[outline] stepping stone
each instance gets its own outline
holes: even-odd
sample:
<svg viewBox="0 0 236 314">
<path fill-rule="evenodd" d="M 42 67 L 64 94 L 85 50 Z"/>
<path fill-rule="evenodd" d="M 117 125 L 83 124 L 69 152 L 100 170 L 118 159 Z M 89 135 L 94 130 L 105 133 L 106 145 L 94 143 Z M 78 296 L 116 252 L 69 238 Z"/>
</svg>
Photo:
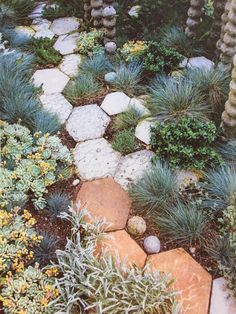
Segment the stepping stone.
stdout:
<svg viewBox="0 0 236 314">
<path fill-rule="evenodd" d="M 194 57 L 189 59 L 185 58 L 180 64 L 179 67 L 181 68 L 185 68 L 185 67 L 193 69 L 194 68 L 202 69 L 205 70 L 209 70 L 214 67 L 214 62 L 213 62 L 205 57 Z"/>
<path fill-rule="evenodd" d="M 61 93 L 56 93 L 52 94 L 48 94 L 50 95 L 44 94 L 40 96 L 40 101 L 41 101 L 44 108 L 48 111 L 57 115 L 61 123 L 64 124 L 67 119 L 72 111 L 73 107 Z"/>
<path fill-rule="evenodd" d="M 76 54 L 73 54 L 65 56 L 59 66 L 59 69 L 64 73 L 70 77 L 75 77 L 78 73 L 78 68 L 81 62 L 81 58 L 80 55 Z"/>
<path fill-rule="evenodd" d="M 63 55 L 74 53 L 77 48 L 77 42 L 79 37 L 79 33 L 74 33 L 70 35 L 65 35 L 59 36 L 55 44 L 54 43 L 54 48 L 58 51 Z"/>
<path fill-rule="evenodd" d="M 141 151 L 135 152 L 127 155 L 121 159 L 116 171 L 114 179 L 124 188 L 127 189 L 132 184 L 136 182 L 141 177 L 145 170 L 149 169 L 151 166 L 151 160 L 154 155 L 156 155 L 151 151 L 147 150 L 143 150 Z"/>
<path fill-rule="evenodd" d="M 76 199 L 76 204 L 80 204 L 80 209 L 85 208 L 88 210 L 89 214 L 84 217 L 86 222 L 94 223 L 97 220 L 105 220 L 108 225 L 107 231 L 113 231 L 121 229 L 124 229 L 127 221 L 131 204 L 128 194 L 123 190 L 119 184 L 114 181 L 114 179 L 109 177 L 104 179 L 97 180 L 90 182 L 83 183 L 82 187 L 79 192 Z"/>
<path fill-rule="evenodd" d="M 131 98 L 122 92 L 115 92 L 108 94 L 103 101 L 101 107 L 107 114 L 112 115 L 118 114 L 124 112 L 128 110 L 131 99 Z"/>
<path fill-rule="evenodd" d="M 48 30 L 51 24 L 51 22 L 49 20 L 41 18 L 37 18 L 32 21 L 31 28 L 35 30 L 37 32 L 41 31 Z"/>
<path fill-rule="evenodd" d="M 144 105 L 144 101 L 139 99 L 133 98 L 130 100 L 129 107 L 135 108 L 133 109 L 137 110 L 140 114 L 140 116 L 147 115 L 151 114 L 150 113 L 150 112 Z"/>
<path fill-rule="evenodd" d="M 67 17 L 63 18 L 59 18 L 53 21 L 53 22 L 50 28 L 56 35 L 61 36 L 59 35 L 64 35 L 76 30 L 79 28 L 80 24 L 78 19 L 73 17 Z"/>
<path fill-rule="evenodd" d="M 69 77 L 56 68 L 52 68 L 54 69 L 46 69 L 38 70 L 34 73 L 33 78 L 33 82 L 36 87 L 40 87 L 42 84 L 43 93 L 48 94 L 58 93 L 62 92 L 69 80 Z"/>
<path fill-rule="evenodd" d="M 147 256 L 143 250 L 130 236 L 125 230 L 119 230 L 121 231 L 110 232 L 102 238 L 100 245 L 98 245 L 97 250 L 98 255 L 104 252 L 107 254 L 112 256 L 118 267 L 120 265 L 118 260 L 117 262 L 117 256 L 122 264 L 128 267 L 135 265 L 140 268 L 144 267 Z"/>
<path fill-rule="evenodd" d="M 121 156 L 121 154 L 113 150 L 111 145 L 103 138 L 92 140 L 77 144 L 74 151 L 74 162 L 77 169 L 78 174 L 82 180 L 92 180 L 102 178 L 109 176 L 114 176 L 117 167 Z"/>
<path fill-rule="evenodd" d="M 36 32 L 34 36 L 34 38 L 47 38 L 52 39 L 54 37 L 54 33 L 49 30 L 42 30 L 37 32 Z"/>
<path fill-rule="evenodd" d="M 143 120 L 140 122 L 138 124 L 135 130 L 135 136 L 141 141 L 148 145 L 149 143 L 150 145 L 151 135 L 151 127 L 155 125 L 156 123 L 156 122 L 153 118 L 150 118 Z"/>
<path fill-rule="evenodd" d="M 39 4 L 35 7 L 35 9 L 27 16 L 31 19 L 33 19 L 41 17 L 43 13 L 44 9 L 46 5 L 45 3 L 41 3 Z"/>
<path fill-rule="evenodd" d="M 235 314 L 236 312 L 236 302 L 235 298 L 231 297 L 230 296 L 230 292 L 227 288 L 225 279 L 222 277 L 213 280 L 212 293 L 210 310 L 210 314 Z"/>
<path fill-rule="evenodd" d="M 102 110 L 97 105 L 93 104 L 94 105 L 88 105 L 80 107 L 73 109 L 72 113 L 68 121 L 67 120 L 66 128 L 68 132 L 73 138 L 77 142 L 98 138 L 103 136 L 105 132 L 106 128 L 110 122 L 110 117 Z"/>
<path fill-rule="evenodd" d="M 31 27 L 27 26 L 18 26 L 14 28 L 15 33 L 19 36 L 21 36 L 25 37 L 30 38 L 34 36 L 35 32 Z"/>
<path fill-rule="evenodd" d="M 207 314 L 208 312 L 209 301 L 211 289 L 211 281 L 212 283 L 211 275 L 198 264 L 184 249 L 180 248 L 148 256 L 147 263 L 154 271 L 158 270 L 165 273 L 169 273 L 174 280 L 175 280 L 172 286 L 176 290 L 180 291 L 180 295 L 178 296 L 178 300 L 182 307 L 181 314 Z"/>
</svg>

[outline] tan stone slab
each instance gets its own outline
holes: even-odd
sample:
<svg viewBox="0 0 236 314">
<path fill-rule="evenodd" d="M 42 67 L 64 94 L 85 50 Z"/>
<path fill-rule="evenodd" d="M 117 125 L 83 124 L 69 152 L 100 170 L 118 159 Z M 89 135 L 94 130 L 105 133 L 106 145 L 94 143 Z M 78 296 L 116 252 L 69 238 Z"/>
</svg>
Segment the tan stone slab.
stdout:
<svg viewBox="0 0 236 314">
<path fill-rule="evenodd" d="M 136 265 L 138 267 L 142 268 L 145 264 L 146 259 L 147 255 L 143 250 L 129 235 L 125 230 L 116 231 L 108 233 L 106 237 L 104 237 L 101 243 L 97 248 L 97 254 L 101 254 L 101 251 L 105 251 L 106 253 L 111 255 L 116 262 L 118 256 L 121 263 L 125 263 L 126 266 L 129 267 L 132 265 Z"/>
<path fill-rule="evenodd" d="M 182 306 L 181 314 L 207 314 L 208 312 L 209 302 L 211 289 L 211 285 L 212 279 L 210 274 L 202 268 L 202 266 L 195 261 L 183 248 L 179 248 L 173 250 L 149 256 L 147 260 L 147 264 L 149 264 L 153 270 L 158 270 L 166 273 L 170 273 L 173 277 L 175 281 L 172 287 L 180 291 L 179 301 Z"/>
<path fill-rule="evenodd" d="M 80 208 L 86 208 L 89 212 L 91 216 L 85 216 L 85 221 L 92 222 L 97 219 L 105 219 L 109 225 L 108 230 L 111 231 L 122 229 L 124 229 L 127 221 L 131 204 L 130 200 L 127 193 L 123 190 L 119 184 L 115 182 L 113 178 L 107 178 L 84 183 L 77 196 L 76 202 L 81 204 Z"/>
</svg>

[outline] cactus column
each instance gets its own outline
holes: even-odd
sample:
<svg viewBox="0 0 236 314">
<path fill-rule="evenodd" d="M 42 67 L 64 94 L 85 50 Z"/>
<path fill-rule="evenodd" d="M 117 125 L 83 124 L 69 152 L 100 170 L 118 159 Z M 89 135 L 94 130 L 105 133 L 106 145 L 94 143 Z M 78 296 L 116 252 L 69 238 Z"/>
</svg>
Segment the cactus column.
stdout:
<svg viewBox="0 0 236 314">
<path fill-rule="evenodd" d="M 235 54 L 233 61 L 234 67 L 232 71 L 232 79 L 230 83 L 230 90 L 229 97 L 225 105 L 225 110 L 222 115 L 222 126 L 226 134 L 230 137 L 236 137 L 236 56 Z"/>
<path fill-rule="evenodd" d="M 196 31 L 198 27 L 201 22 L 202 8 L 204 4 L 204 0 L 191 0 L 190 3 L 190 7 L 188 11 L 188 18 L 186 22 L 186 27 L 185 32 L 188 37 L 192 38 L 196 36 Z"/>
<path fill-rule="evenodd" d="M 104 40 L 105 48 L 107 52 L 112 54 L 113 53 L 116 51 L 116 45 L 115 41 L 116 33 L 116 11 L 113 6 L 106 6 L 103 10 L 103 16 L 104 36 Z"/>
<path fill-rule="evenodd" d="M 226 2 L 223 14 L 221 16 L 221 28 L 220 37 L 216 44 L 216 47 L 218 51 L 218 55 L 219 55 L 221 51 L 221 47 L 223 42 L 223 38 L 225 34 L 225 27 L 228 21 L 228 14 L 230 9 L 231 3 L 232 0 L 227 0 L 227 2 Z"/>
<path fill-rule="evenodd" d="M 225 32 L 223 39 L 223 41 L 221 47 L 221 53 L 220 57 L 221 65 L 226 69 L 231 69 L 233 57 L 236 53 L 236 0 L 232 0 L 231 3 L 230 9 L 228 15 L 228 21 L 224 28 Z"/>
<path fill-rule="evenodd" d="M 221 33 L 222 21 L 221 17 L 224 12 L 226 3 L 226 0 L 214 0 L 213 4 L 214 10 L 214 18 L 211 29 L 210 36 L 210 40 L 211 46 L 213 42 L 214 44 L 215 45 L 220 36 Z"/>
<path fill-rule="evenodd" d="M 92 7 L 91 15 L 93 18 L 93 26 L 97 28 L 102 27 L 102 22 L 103 4 L 103 0 L 91 0 L 91 9 Z"/>
<path fill-rule="evenodd" d="M 89 22 L 91 18 L 91 7 L 90 0 L 84 0 L 84 21 Z"/>
</svg>

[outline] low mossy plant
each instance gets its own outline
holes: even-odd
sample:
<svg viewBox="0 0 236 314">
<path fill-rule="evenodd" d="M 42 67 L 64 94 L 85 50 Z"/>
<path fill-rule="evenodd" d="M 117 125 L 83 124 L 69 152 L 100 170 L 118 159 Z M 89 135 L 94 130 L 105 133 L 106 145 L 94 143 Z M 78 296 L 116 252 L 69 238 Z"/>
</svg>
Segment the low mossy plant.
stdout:
<svg viewBox="0 0 236 314">
<path fill-rule="evenodd" d="M 142 115 L 142 114 L 140 111 L 133 107 L 131 107 L 126 111 L 122 113 L 117 115 L 114 120 L 113 127 L 114 130 L 119 131 L 126 129 L 133 128 L 135 128 L 140 120 Z"/>
<path fill-rule="evenodd" d="M 114 137 L 114 138 L 112 142 L 112 148 L 117 151 L 118 151 L 123 154 L 133 153 L 137 146 L 136 137 L 135 139 L 134 129 L 126 129 L 121 131 Z"/>
</svg>

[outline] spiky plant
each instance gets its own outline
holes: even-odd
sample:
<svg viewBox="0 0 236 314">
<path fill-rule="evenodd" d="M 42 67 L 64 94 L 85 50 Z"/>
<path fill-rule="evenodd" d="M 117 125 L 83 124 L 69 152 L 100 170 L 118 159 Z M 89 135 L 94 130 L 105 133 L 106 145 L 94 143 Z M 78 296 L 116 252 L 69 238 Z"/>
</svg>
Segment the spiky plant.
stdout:
<svg viewBox="0 0 236 314">
<path fill-rule="evenodd" d="M 218 150 L 219 152 L 222 156 L 225 161 L 231 164 L 236 164 L 236 140 L 230 140 L 230 141 L 224 144 L 219 144 L 218 146 Z"/>
<path fill-rule="evenodd" d="M 128 94 L 133 94 L 137 89 L 141 80 L 142 68 L 142 64 L 141 64 L 137 62 L 131 62 L 127 64 L 123 63 L 121 63 L 114 67 L 115 73 L 116 71 L 116 78 L 111 84 L 114 89 L 122 91 Z"/>
<path fill-rule="evenodd" d="M 210 69 L 191 69 L 186 72 L 186 76 L 187 80 L 191 80 L 195 87 L 197 88 L 204 98 L 205 102 L 210 105 L 213 118 L 220 125 L 222 112 L 224 111 L 224 106 L 228 96 L 229 90 L 230 76 L 228 72 L 223 70 L 219 67 L 215 67 Z"/>
<path fill-rule="evenodd" d="M 142 115 L 142 114 L 140 111 L 133 107 L 132 107 L 127 111 L 122 113 L 116 116 L 114 120 L 113 127 L 114 130 L 122 130 L 130 128 L 135 128 L 137 125 Z"/>
<path fill-rule="evenodd" d="M 37 3 L 33 0 L 1 0 L 0 9 L 4 19 L 12 21 L 16 21 L 27 17 L 30 12 L 35 8 L 36 4 Z"/>
<path fill-rule="evenodd" d="M 143 214 L 152 218 L 156 216 L 157 212 L 166 209 L 177 201 L 179 196 L 178 192 L 177 181 L 176 175 L 171 171 L 167 164 L 159 161 L 156 161 L 150 170 L 145 172 L 144 174 L 138 181 L 130 190 L 130 194 L 135 210 L 139 213 Z"/>
<path fill-rule="evenodd" d="M 176 49 L 177 51 L 183 55 L 188 58 L 199 55 L 201 55 L 203 51 L 204 50 L 199 47 L 199 44 L 195 43 L 193 40 L 189 38 L 181 28 L 174 26 L 170 26 L 163 28 L 160 33 L 160 39 L 163 46 Z"/>
<path fill-rule="evenodd" d="M 70 82 L 69 82 L 64 91 L 65 96 L 72 102 L 75 103 L 79 100 L 83 98 L 83 97 L 94 96 L 101 90 L 101 86 L 95 79 L 91 74 L 87 73 L 88 74 L 82 74 L 78 75 L 75 79 Z"/>
<path fill-rule="evenodd" d="M 134 132 L 134 129 L 126 129 L 124 130 L 123 130 L 117 134 L 112 142 L 112 146 L 114 150 L 118 151 L 123 154 L 133 153 L 136 147 L 136 140 Z"/>
<path fill-rule="evenodd" d="M 170 78 L 162 78 L 161 80 L 161 84 L 159 84 L 160 78 L 156 78 L 150 87 L 149 92 L 149 100 L 148 105 L 150 110 L 153 115 L 163 120 L 176 120 L 182 117 L 188 116 L 192 116 L 197 118 L 201 118 L 205 117 L 208 112 L 209 114 L 209 107 L 206 103 L 203 97 L 197 88 L 195 88 L 194 83 L 188 80 L 181 78 L 176 79 Z"/>
<path fill-rule="evenodd" d="M 42 239 L 39 245 L 35 246 L 33 250 L 34 254 L 34 262 L 36 262 L 42 267 L 46 266 L 46 265 L 50 264 L 51 261 L 55 261 L 56 257 L 56 250 L 58 249 L 59 243 L 57 237 L 53 235 L 48 233 L 47 231 L 40 232 L 40 236 L 42 236 Z"/>
<path fill-rule="evenodd" d="M 70 200 L 71 196 L 67 193 L 57 190 L 59 191 L 55 191 L 49 195 L 46 199 L 46 205 L 45 210 L 50 216 L 50 218 L 54 220 L 59 217 L 62 212 L 67 212 L 71 202 Z"/>
<path fill-rule="evenodd" d="M 81 65 L 80 64 L 80 69 L 83 73 L 87 74 L 88 73 L 95 77 L 99 79 L 103 78 L 104 74 L 109 71 L 112 70 L 112 66 L 105 54 L 101 53 L 100 54 L 96 54 L 89 58 L 83 61 Z"/>
<path fill-rule="evenodd" d="M 181 204 L 183 203 L 178 203 L 177 205 L 166 210 L 162 212 L 154 218 L 155 223 L 162 234 L 168 237 L 170 241 L 174 240 L 182 244 L 187 244 L 191 246 L 197 243 L 201 243 L 204 241 L 208 227 L 209 218 L 206 213 L 205 213 L 194 205 L 193 204 L 187 205 Z"/>
<path fill-rule="evenodd" d="M 216 170 L 213 170 L 206 174 L 206 178 L 208 182 L 205 188 L 207 193 L 207 197 L 204 201 L 205 207 L 209 207 L 213 210 L 222 210 L 231 205 L 236 205 L 236 170 L 233 166 L 225 165 Z"/>
<path fill-rule="evenodd" d="M 45 110 L 41 109 L 41 110 L 37 112 L 34 116 L 32 123 L 32 127 L 30 129 L 34 132 L 40 132 L 43 134 L 49 133 L 50 134 L 55 134 L 60 130 L 61 126 L 61 125 L 57 116 L 57 115 L 54 114 Z"/>
</svg>

